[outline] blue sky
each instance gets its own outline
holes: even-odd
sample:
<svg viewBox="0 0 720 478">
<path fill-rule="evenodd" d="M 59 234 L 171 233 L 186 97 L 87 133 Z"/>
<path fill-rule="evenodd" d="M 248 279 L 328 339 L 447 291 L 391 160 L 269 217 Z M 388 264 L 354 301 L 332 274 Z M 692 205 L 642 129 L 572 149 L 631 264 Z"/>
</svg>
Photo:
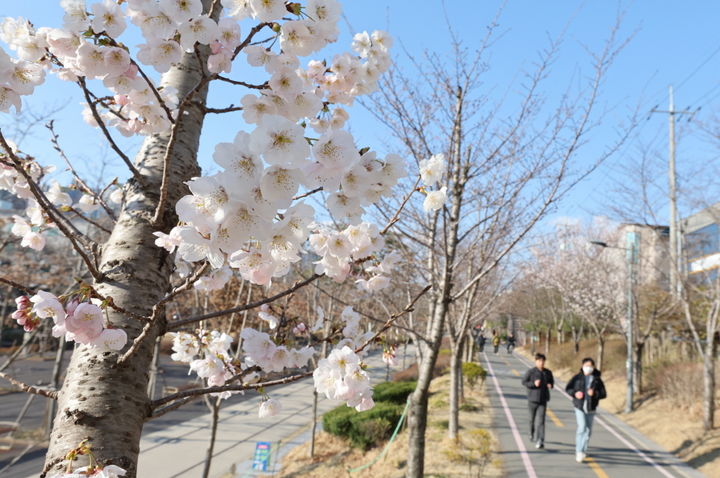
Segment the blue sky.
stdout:
<svg viewBox="0 0 720 478">
<path fill-rule="evenodd" d="M 720 11 L 720 2 L 711 1 L 681 2 L 666 0 L 627 2 L 629 3 L 509 0 L 499 20 L 502 36 L 493 48 L 484 85 L 489 89 L 513 90 L 521 72 L 529 69 L 549 37 L 555 37 L 568 25 L 562 51 L 553 68 L 553 80 L 545 86 L 547 95 L 552 99 L 580 72 L 587 75 L 589 63 L 586 49 L 600 49 L 614 22 L 619 9 L 625 11 L 621 35 L 636 34 L 611 69 L 601 100 L 601 107 L 607 110 L 606 125 L 615 126 L 637 105 L 648 111 L 656 105 L 666 110 L 668 84 L 677 85 L 676 103 L 679 108 L 703 106 L 697 119 L 709 118 L 720 105 L 720 39 L 716 34 Z M 396 40 L 395 56 L 401 69 L 408 66 L 399 51 L 401 46 L 416 55 L 427 49 L 447 52 L 449 36 L 444 11 L 457 34 L 470 47 L 480 42 L 486 26 L 495 15 L 501 2 L 493 0 L 446 0 L 445 5 L 436 0 L 346 0 L 343 5 L 347 21 L 341 24 L 342 35 L 338 44 L 329 48 L 328 56 L 347 48 L 351 37 L 348 24 L 356 31 L 379 29 L 388 30 Z M 80 96 L 75 86 L 51 78 L 26 104 L 36 113 L 51 105 L 69 103 L 56 117 L 61 140 L 86 174 L 96 175 L 103 156 L 110 159 L 118 166 L 110 166 L 104 174 L 124 176 L 125 172 L 103 145 L 96 131 L 84 125 L 79 118 Z M 554 217 L 584 217 L 605 212 L 608 196 L 619 176 L 619 166 L 637 156 L 638 144 L 649 144 L 663 156 L 667 148 L 667 116 L 658 114 L 645 121 L 618 155 L 576 188 L 554 212 Z M 692 126 L 682 122 L 678 129 L 678 168 L 681 181 L 689 183 L 698 167 L 715 160 L 718 150 L 702 138 Z M 36 0 L 24 2 L 1 0 L 3 15 L 28 17 L 36 26 L 60 26 L 62 13 L 57 0 Z M 203 135 L 200 157 L 204 170 L 212 167 L 211 157 L 214 143 L 232 140 L 236 131 L 246 127 L 238 115 L 209 118 Z M 351 127 L 359 143 L 383 150 L 388 132 L 358 105 L 351 110 Z M 22 145 L 46 163 L 59 164 L 55 154 L 48 145 L 46 132 L 41 128 Z M 611 127 L 598 129 L 591 142 L 578 158 L 580 165 L 591 162 L 599 150 L 614 138 Z M 221 106 L 236 103 L 245 92 L 222 87 L 211 94 L 210 105 Z M 128 35 L 122 39 L 131 45 L 139 43 L 139 37 Z M 139 144 L 137 139 L 123 144 L 130 151 Z M 233 74 L 247 77 L 253 73 L 238 68 Z M 0 125 L 7 124 L 10 117 L 0 117 Z"/>
</svg>

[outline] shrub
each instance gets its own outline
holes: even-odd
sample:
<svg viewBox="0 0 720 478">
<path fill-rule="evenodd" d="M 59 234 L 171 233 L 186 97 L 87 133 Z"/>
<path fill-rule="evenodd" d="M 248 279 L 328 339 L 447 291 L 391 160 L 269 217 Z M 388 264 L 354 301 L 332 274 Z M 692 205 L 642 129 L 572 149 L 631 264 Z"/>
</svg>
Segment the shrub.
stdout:
<svg viewBox="0 0 720 478">
<path fill-rule="evenodd" d="M 405 406 L 389 402 L 376 402 L 375 406 L 368 411 L 358 412 L 344 405 L 336 408 L 326 413 L 323 418 L 323 427 L 326 432 L 349 439 L 352 445 L 363 449 L 367 449 L 389 438 L 393 428 L 399 420 Z"/>
<path fill-rule="evenodd" d="M 487 371 L 480 365 L 476 363 L 472 362 L 463 362 L 462 367 L 462 371 L 463 375 L 472 389 L 479 382 L 483 383 L 487 375 Z"/>
<path fill-rule="evenodd" d="M 375 386 L 373 390 L 373 398 L 375 402 L 388 402 L 403 405 L 406 403 L 407 398 L 415 389 L 416 385 L 416 381 L 406 381 L 404 382 L 384 382 Z"/>
<path fill-rule="evenodd" d="M 353 444 L 365 450 L 379 445 L 391 436 L 393 424 L 384 418 L 371 419 L 360 421 L 357 425 L 357 433 L 352 436 L 353 440 Z"/>
<path fill-rule="evenodd" d="M 662 396 L 671 401 L 674 407 L 684 409 L 689 409 L 700 401 L 696 397 L 701 397 L 703 392 L 702 365 L 699 363 L 681 363 L 664 367 L 661 373 L 654 374 L 655 385 Z"/>
<path fill-rule="evenodd" d="M 468 403 L 467 402 L 462 404 L 459 407 L 461 411 L 470 412 L 475 412 L 480 410 L 480 407 L 474 404 Z"/>
<path fill-rule="evenodd" d="M 350 421 L 351 416 L 358 413 L 352 408 L 345 405 L 341 405 L 325 413 L 323 417 L 323 429 L 327 432 L 337 436 L 348 437 L 350 433 L 351 422 Z"/>
</svg>

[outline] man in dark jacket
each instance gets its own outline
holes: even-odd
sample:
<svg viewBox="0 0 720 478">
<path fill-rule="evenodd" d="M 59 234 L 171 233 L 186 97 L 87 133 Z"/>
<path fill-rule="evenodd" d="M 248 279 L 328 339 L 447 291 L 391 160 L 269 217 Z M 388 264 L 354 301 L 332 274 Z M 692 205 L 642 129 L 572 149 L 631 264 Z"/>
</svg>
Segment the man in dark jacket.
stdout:
<svg viewBox="0 0 720 478">
<path fill-rule="evenodd" d="M 567 383 L 566 392 L 573 397 L 573 402 L 575 410 L 577 424 L 576 437 L 576 460 L 579 464 L 586 458 L 588 445 L 591 434 L 594 416 L 600 400 L 606 398 L 606 389 L 601 378 L 601 372 L 595 368 L 595 363 L 593 358 L 583 358 L 581 370 Z"/>
<path fill-rule="evenodd" d="M 528 401 L 530 421 L 530 430 L 531 440 L 536 443 L 536 448 L 540 449 L 544 448 L 546 407 L 550 397 L 550 391 L 554 386 L 554 380 L 552 372 L 544 367 L 546 358 L 542 353 L 535 354 L 535 367 L 529 369 L 525 374 L 522 380 L 522 384 L 528 389 Z"/>
</svg>

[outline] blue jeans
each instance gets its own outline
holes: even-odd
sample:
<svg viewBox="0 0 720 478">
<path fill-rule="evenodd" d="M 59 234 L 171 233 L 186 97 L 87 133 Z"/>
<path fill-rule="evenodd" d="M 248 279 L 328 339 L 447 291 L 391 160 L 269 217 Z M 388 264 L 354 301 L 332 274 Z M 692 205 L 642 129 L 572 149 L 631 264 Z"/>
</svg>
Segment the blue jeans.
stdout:
<svg viewBox="0 0 720 478">
<path fill-rule="evenodd" d="M 588 445 L 592 430 L 592 426 L 595 413 L 594 412 L 586 413 L 582 410 L 574 408 L 577 423 L 576 438 L 576 453 L 586 453 L 587 451 Z"/>
</svg>

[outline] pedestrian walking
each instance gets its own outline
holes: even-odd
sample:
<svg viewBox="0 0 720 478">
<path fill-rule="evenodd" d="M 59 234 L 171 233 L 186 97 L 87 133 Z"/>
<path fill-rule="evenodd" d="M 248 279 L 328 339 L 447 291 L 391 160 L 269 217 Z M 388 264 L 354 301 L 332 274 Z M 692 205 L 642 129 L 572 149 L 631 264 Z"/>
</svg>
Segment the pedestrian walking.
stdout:
<svg viewBox="0 0 720 478">
<path fill-rule="evenodd" d="M 516 343 L 516 339 L 512 333 L 508 336 L 506 346 L 507 353 L 512 353 Z"/>
<path fill-rule="evenodd" d="M 481 332 L 479 338 L 478 336 L 478 341 L 479 351 L 481 354 L 484 350 L 484 347 L 486 343 L 487 340 L 483 332 Z"/>
<path fill-rule="evenodd" d="M 601 372 L 595 368 L 595 363 L 592 358 L 588 357 L 582 360 L 581 370 L 567 383 L 566 392 L 573 397 L 573 403 L 577 422 L 576 439 L 576 462 L 581 463 L 587 456 L 587 451 L 595 414 L 599 401 L 607 397 L 606 390 L 601 377 Z"/>
<path fill-rule="evenodd" d="M 545 420 L 547 404 L 550 399 L 550 391 L 554 386 L 554 378 L 551 370 L 545 368 L 546 357 L 540 353 L 535 354 L 535 366 L 526 371 L 525 375 L 523 376 L 522 383 L 528 390 L 528 402 L 530 425 L 530 440 L 535 443 L 535 447 L 539 449 L 544 448 L 545 432 Z"/>
<path fill-rule="evenodd" d="M 493 331 L 493 333 L 492 344 L 494 349 L 494 353 L 497 354 L 501 343 L 501 339 L 499 335 L 495 332 L 497 331 Z"/>
<path fill-rule="evenodd" d="M 479 324 L 472 328 L 471 334 L 473 339 L 479 350 L 479 354 L 483 352 L 486 339 L 485 339 L 482 327 Z"/>
</svg>

